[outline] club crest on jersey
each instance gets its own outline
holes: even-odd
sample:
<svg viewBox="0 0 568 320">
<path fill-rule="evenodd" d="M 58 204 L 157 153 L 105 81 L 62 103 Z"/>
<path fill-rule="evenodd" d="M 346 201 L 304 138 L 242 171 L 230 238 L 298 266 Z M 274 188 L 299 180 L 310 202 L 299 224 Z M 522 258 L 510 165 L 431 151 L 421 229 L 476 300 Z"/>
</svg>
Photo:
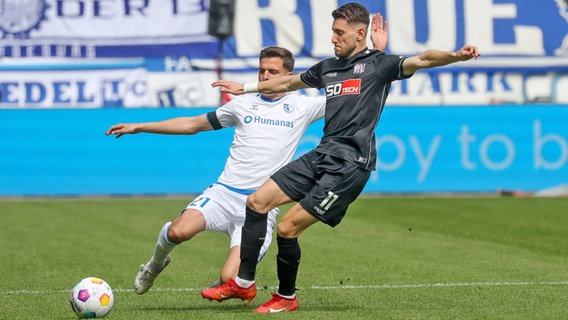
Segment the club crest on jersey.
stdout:
<svg viewBox="0 0 568 320">
<path fill-rule="evenodd" d="M 326 97 L 329 98 L 337 97 L 343 95 L 360 94 L 361 88 L 361 79 L 350 79 L 345 81 L 330 83 L 325 86 Z"/>
<path fill-rule="evenodd" d="M 353 74 L 361 74 L 365 72 L 365 64 L 363 63 L 359 63 L 361 64 L 356 64 L 353 69 Z"/>
<path fill-rule="evenodd" d="M 292 113 L 294 109 L 293 105 L 287 104 L 289 103 L 284 103 L 283 106 L 284 111 L 288 113 Z"/>
</svg>

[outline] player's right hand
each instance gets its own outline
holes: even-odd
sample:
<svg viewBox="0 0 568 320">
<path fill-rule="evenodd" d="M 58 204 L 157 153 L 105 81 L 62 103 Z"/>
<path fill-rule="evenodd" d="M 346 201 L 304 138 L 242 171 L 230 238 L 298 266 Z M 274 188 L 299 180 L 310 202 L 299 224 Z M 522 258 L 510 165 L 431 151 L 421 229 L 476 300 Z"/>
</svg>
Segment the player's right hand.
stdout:
<svg viewBox="0 0 568 320">
<path fill-rule="evenodd" d="M 226 93 L 228 93 L 236 95 L 240 95 L 245 93 L 244 90 L 244 84 L 231 81 L 223 80 L 219 80 L 214 82 L 210 85 L 213 87 L 221 87 L 221 92 Z"/>
<path fill-rule="evenodd" d="M 120 138 L 122 135 L 127 134 L 133 134 L 138 133 L 137 129 L 137 126 L 133 124 L 117 124 L 112 126 L 106 131 L 105 135 L 107 136 L 112 135 L 116 135 L 116 138 Z"/>
</svg>

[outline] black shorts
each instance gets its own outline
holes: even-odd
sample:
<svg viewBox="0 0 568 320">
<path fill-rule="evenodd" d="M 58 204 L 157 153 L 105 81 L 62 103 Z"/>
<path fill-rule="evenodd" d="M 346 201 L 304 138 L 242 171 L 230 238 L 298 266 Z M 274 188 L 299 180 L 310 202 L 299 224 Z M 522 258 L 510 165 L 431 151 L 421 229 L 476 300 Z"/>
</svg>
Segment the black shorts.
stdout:
<svg viewBox="0 0 568 320">
<path fill-rule="evenodd" d="M 271 177 L 285 194 L 293 200 L 297 202 L 308 212 L 316 218 L 333 227 L 340 223 L 346 212 L 349 205 L 359 196 L 370 176 L 370 172 L 350 162 L 330 155 L 319 153 L 315 151 L 311 151 L 280 169 Z"/>
</svg>

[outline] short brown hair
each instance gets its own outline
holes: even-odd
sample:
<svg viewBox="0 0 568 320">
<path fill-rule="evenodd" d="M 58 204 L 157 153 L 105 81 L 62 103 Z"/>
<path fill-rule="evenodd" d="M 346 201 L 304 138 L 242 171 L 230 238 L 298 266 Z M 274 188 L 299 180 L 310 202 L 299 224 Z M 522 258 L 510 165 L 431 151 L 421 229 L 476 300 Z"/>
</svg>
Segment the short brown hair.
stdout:
<svg viewBox="0 0 568 320">
<path fill-rule="evenodd" d="M 287 49 L 281 47 L 275 46 L 271 46 L 265 48 L 261 50 L 259 59 L 268 58 L 273 58 L 275 57 L 283 59 L 283 65 L 284 69 L 288 72 L 292 72 L 295 64 L 295 60 L 293 54 Z"/>
<path fill-rule="evenodd" d="M 358 3 L 348 3 L 336 9 L 332 12 L 332 16 L 334 19 L 343 18 L 351 25 L 356 24 L 363 24 L 368 28 L 370 21 L 370 15 L 368 10 L 362 5 Z"/>
</svg>

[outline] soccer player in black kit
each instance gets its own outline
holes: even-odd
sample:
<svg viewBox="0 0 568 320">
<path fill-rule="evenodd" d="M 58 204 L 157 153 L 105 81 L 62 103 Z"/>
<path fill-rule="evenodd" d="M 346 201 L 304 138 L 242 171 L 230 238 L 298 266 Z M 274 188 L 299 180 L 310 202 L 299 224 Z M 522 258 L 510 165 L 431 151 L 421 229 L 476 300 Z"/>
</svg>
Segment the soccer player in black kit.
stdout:
<svg viewBox="0 0 568 320">
<path fill-rule="evenodd" d="M 301 74 L 281 77 L 258 83 L 242 84 L 224 80 L 215 81 L 212 86 L 220 86 L 223 92 L 238 94 L 249 92 L 273 93 L 291 91 L 311 87 L 325 89 L 326 103 L 324 134 L 318 146 L 313 150 L 279 170 L 247 199 L 246 217 L 241 242 L 241 262 L 237 278 L 221 286 L 203 290 L 201 295 L 207 299 L 221 301 L 232 298 L 251 301 L 256 296 L 255 274 L 258 255 L 266 228 L 266 214 L 270 209 L 285 203 L 298 202 L 283 215 L 277 227 L 277 272 L 279 280 L 278 292 L 267 302 L 253 311 L 263 313 L 286 312 L 298 309 L 299 305 L 295 292 L 296 282 L 301 253 L 298 238 L 307 228 L 319 221 L 334 227 L 342 220 L 350 203 L 356 199 L 363 189 L 376 163 L 375 129 L 387 98 L 391 82 L 408 78 L 420 69 L 440 66 L 479 57 L 478 47 L 467 45 L 455 52 L 428 50 L 416 56 L 406 57 L 386 54 L 382 51 L 371 50 L 366 47 L 366 37 L 370 19 L 368 9 L 357 3 L 348 3 L 333 11 L 332 40 L 336 57 L 323 60 Z M 372 24 L 377 23 L 375 15 Z"/>
</svg>

